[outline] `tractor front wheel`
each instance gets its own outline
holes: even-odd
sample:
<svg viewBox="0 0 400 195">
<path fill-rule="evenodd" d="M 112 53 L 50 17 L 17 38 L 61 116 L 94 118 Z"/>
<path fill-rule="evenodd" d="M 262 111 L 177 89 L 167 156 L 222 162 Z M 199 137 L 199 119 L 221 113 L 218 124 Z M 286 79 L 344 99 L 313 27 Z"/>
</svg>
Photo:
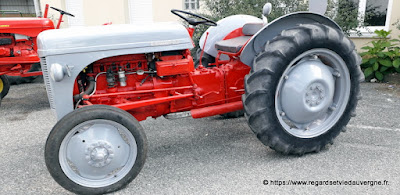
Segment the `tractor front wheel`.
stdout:
<svg viewBox="0 0 400 195">
<path fill-rule="evenodd" d="M 251 129 L 264 144 L 277 151 L 286 154 L 296 154 L 300 155 L 311 152 L 318 152 L 329 143 L 333 143 L 333 139 L 344 129 L 351 117 L 355 115 L 355 110 L 360 93 L 359 82 L 364 78 L 359 66 L 360 58 L 354 48 L 354 44 L 339 30 L 322 24 L 306 24 L 286 30 L 265 45 L 265 50 L 255 58 L 251 72 L 245 79 L 245 93 L 243 97 L 246 118 Z"/>
<path fill-rule="evenodd" d="M 54 179 L 64 188 L 72 192 L 80 194 L 102 194 L 112 192 L 123 188 L 133 180 L 138 175 L 144 164 L 147 151 L 147 140 L 142 128 L 136 119 L 131 115 L 124 111 L 114 107 L 102 105 L 94 105 L 78 109 L 70 113 L 58 121 L 50 133 L 45 146 L 45 159 L 47 168 Z"/>
<path fill-rule="evenodd" d="M 4 98 L 7 95 L 10 88 L 10 84 L 6 76 L 4 75 L 0 75 L 0 100 Z"/>
</svg>

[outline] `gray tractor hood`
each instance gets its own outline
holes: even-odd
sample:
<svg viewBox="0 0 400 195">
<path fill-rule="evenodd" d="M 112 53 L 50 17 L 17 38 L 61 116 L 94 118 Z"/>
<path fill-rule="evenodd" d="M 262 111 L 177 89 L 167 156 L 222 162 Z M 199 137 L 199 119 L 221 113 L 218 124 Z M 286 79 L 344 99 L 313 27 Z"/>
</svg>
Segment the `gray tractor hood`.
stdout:
<svg viewBox="0 0 400 195">
<path fill-rule="evenodd" d="M 55 111 L 59 120 L 74 109 L 72 95 L 76 78 L 83 69 L 95 61 L 109 57 L 130 54 L 137 54 L 157 52 L 189 49 L 193 48 L 192 40 L 186 28 L 178 23 L 155 23 L 144 25 L 112 25 L 51 30 L 45 31 L 39 34 L 37 42 L 38 48 L 38 53 L 41 58 L 42 69 L 51 108 Z M 63 79 L 58 82 L 51 78 L 51 72 L 53 65 L 61 65 L 67 72 Z"/>
<path fill-rule="evenodd" d="M 64 29 L 50 30 L 40 33 L 38 37 L 38 53 L 40 57 L 44 57 L 56 55 L 79 53 L 86 53 L 102 51 L 118 50 L 125 49 L 130 50 L 130 53 L 143 53 L 164 51 L 173 50 L 191 49 L 193 45 L 191 38 L 186 28 L 178 23 L 151 23 L 153 24 L 137 25 L 130 25 L 126 24 L 120 25 L 110 25 L 87 27 L 83 27 Z"/>
</svg>

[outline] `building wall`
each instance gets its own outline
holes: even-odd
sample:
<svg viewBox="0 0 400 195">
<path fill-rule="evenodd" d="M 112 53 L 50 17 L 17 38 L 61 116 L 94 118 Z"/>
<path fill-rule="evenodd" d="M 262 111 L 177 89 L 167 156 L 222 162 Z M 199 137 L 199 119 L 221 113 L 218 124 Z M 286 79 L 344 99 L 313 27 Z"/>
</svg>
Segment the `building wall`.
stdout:
<svg viewBox="0 0 400 195">
<path fill-rule="evenodd" d="M 153 0 L 128 0 L 128 9 L 124 11 L 128 12 L 129 17 L 129 21 L 127 21 L 127 23 L 136 24 L 150 23 L 154 21 L 153 18 Z"/>
<path fill-rule="evenodd" d="M 120 24 L 129 23 L 129 19 L 127 16 L 128 7 L 127 0 L 112 0 L 114 1 L 106 0 L 84 0 L 83 8 L 84 8 L 85 25 L 89 26 L 98 25 L 103 25 L 101 24 L 112 22 L 112 24 Z"/>
<path fill-rule="evenodd" d="M 390 18 L 390 25 L 389 30 L 392 30 L 391 38 L 399 38 L 400 34 L 400 30 L 399 30 L 394 26 L 392 24 L 399 20 L 400 20 L 400 0 L 393 0 L 393 4 L 391 13 Z M 356 37 L 352 37 L 351 39 L 355 44 L 358 52 L 362 52 L 361 47 L 368 45 L 368 43 L 374 40 L 374 38 Z"/>
<path fill-rule="evenodd" d="M 153 0 L 153 18 L 155 22 L 160 22 L 175 21 L 179 21 L 179 18 L 175 15 L 170 12 L 171 9 L 183 9 L 183 0 Z"/>
<path fill-rule="evenodd" d="M 179 21 L 179 18 L 170 12 L 171 9 L 183 9 L 183 0 L 112 0 L 114 1 L 106 0 L 40 0 L 40 6 L 43 13 L 46 4 L 68 11 L 72 14 L 77 14 L 72 10 L 68 10 L 67 3 L 75 1 L 81 1 L 83 5 L 83 11 L 84 25 L 89 26 L 100 25 L 111 22 L 115 24 L 143 23 L 144 22 L 158 22 Z M 53 10 L 49 10 L 49 16 L 55 23 L 58 21 L 59 13 Z M 68 22 L 68 17 L 64 17 L 61 28 L 69 27 Z M 76 19 L 77 18 L 73 18 L 69 20 Z M 129 12 L 131 8 L 132 12 Z"/>
</svg>

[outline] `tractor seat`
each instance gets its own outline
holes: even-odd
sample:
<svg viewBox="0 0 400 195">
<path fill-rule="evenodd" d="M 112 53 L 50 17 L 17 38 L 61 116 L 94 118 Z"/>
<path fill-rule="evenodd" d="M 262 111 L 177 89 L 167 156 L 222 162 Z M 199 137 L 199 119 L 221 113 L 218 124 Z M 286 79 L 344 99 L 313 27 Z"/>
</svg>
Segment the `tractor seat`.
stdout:
<svg viewBox="0 0 400 195">
<path fill-rule="evenodd" d="M 218 50 L 233 53 L 238 53 L 245 44 L 252 36 L 241 36 L 234 38 L 220 41 L 215 44 L 215 48 Z"/>
<path fill-rule="evenodd" d="M 233 53 L 238 53 L 247 41 L 255 34 L 261 29 L 263 28 L 263 23 L 246 23 L 243 27 L 241 32 L 245 35 L 234 38 L 220 41 L 215 44 L 215 48 L 220 51 L 223 51 Z"/>
</svg>

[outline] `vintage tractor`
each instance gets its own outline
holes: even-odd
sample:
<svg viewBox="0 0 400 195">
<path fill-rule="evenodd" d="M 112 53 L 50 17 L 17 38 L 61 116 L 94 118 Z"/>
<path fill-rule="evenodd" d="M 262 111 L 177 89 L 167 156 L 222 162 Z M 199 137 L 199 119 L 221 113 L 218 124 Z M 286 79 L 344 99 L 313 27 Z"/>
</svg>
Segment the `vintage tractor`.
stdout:
<svg viewBox="0 0 400 195">
<path fill-rule="evenodd" d="M 47 167 L 53 178 L 66 189 L 79 194 L 100 194 L 115 191 L 124 187 L 138 175 L 145 162 L 147 149 L 147 140 L 139 121 L 162 116 L 169 118 L 189 117 L 200 118 L 244 110 L 249 126 L 262 143 L 281 153 L 300 155 L 321 150 L 344 130 L 355 110 L 360 93 L 359 83 L 364 78 L 359 66 L 361 59 L 354 49 L 354 45 L 344 34 L 335 22 L 319 14 L 308 12 L 302 12 L 286 15 L 269 23 L 255 17 L 246 15 L 234 15 L 216 22 L 195 14 L 179 10 L 170 11 L 190 24 L 188 29 L 177 23 L 163 23 L 143 25 L 117 25 L 90 27 L 83 29 L 68 29 L 43 31 L 38 38 L 38 51 L 51 108 L 55 111 L 58 121 L 50 133 L 45 146 L 45 159 Z M 190 50 L 193 46 L 192 36 L 195 26 L 201 24 L 212 26 L 204 33 L 200 43 L 202 48 L 200 64 L 195 68 Z"/>
<path fill-rule="evenodd" d="M 36 42 L 38 34 L 43 31 L 55 28 L 53 23 L 47 16 L 49 6 L 46 5 L 44 16 L 43 18 L 34 18 L 30 17 L 20 18 L 0 18 L 0 100 L 6 96 L 10 87 L 10 82 L 6 75 L 13 76 L 19 76 L 31 79 L 34 77 L 43 73 L 34 67 L 40 68 L 39 64 L 40 60 L 37 53 L 37 46 Z M 53 9 L 60 12 L 60 17 L 56 28 L 58 29 L 60 26 L 64 14 L 71 16 L 73 15 L 57 8 L 51 7 Z"/>
</svg>

